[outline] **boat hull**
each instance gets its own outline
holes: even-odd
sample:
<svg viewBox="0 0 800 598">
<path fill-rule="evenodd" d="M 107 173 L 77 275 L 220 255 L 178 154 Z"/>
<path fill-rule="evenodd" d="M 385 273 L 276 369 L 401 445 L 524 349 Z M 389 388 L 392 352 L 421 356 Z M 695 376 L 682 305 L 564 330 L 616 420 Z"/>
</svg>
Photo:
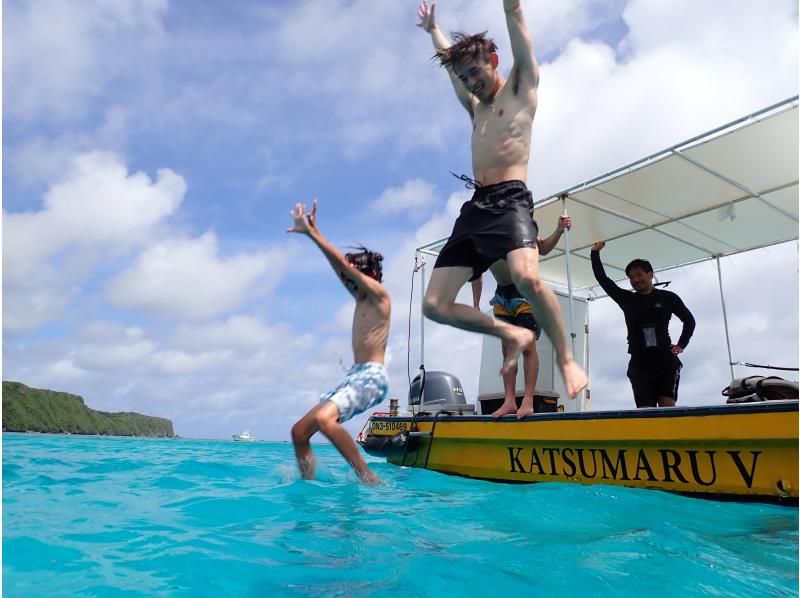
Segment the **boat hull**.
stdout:
<svg viewBox="0 0 800 598">
<path fill-rule="evenodd" d="M 798 403 L 792 400 L 740 405 L 534 415 L 524 419 L 436 414 L 412 416 L 373 415 L 361 444 L 405 431 L 417 430 L 402 454 L 395 450 L 385 455 L 391 464 L 425 468 L 444 473 L 496 481 L 521 483 L 558 482 L 617 485 L 661 490 L 708 498 L 764 501 L 798 505 Z"/>
</svg>

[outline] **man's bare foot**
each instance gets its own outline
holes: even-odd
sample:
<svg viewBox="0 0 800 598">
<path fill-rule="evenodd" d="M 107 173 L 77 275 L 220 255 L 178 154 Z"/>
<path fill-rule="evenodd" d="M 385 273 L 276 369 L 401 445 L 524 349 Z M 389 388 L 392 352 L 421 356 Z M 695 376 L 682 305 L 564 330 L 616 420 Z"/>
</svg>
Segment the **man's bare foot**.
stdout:
<svg viewBox="0 0 800 598">
<path fill-rule="evenodd" d="M 496 411 L 491 414 L 491 417 L 498 418 L 517 412 L 517 406 L 515 401 L 510 401 L 506 400 Z"/>
<path fill-rule="evenodd" d="M 307 480 L 315 480 L 316 476 L 316 461 L 314 456 L 310 456 L 297 459 L 302 479 Z"/>
<path fill-rule="evenodd" d="M 570 399 L 575 399 L 580 392 L 588 386 L 588 379 L 583 369 L 577 363 L 573 358 L 561 366 L 561 370 L 565 383 L 568 394 Z"/>
<path fill-rule="evenodd" d="M 518 419 L 522 419 L 527 416 L 532 414 L 534 412 L 533 405 L 533 398 L 524 397 L 521 404 L 520 408 L 516 412 Z"/>
<path fill-rule="evenodd" d="M 369 469 L 365 469 L 367 470 L 360 472 L 357 474 L 361 482 L 369 486 L 373 486 L 377 485 L 381 483 L 381 479 Z"/>
<path fill-rule="evenodd" d="M 512 338 L 506 340 L 506 346 L 507 350 L 506 355 L 500 374 L 504 375 L 512 371 L 517 364 L 519 356 L 524 350 L 530 348 L 535 341 L 535 337 L 531 331 L 520 327 L 512 326 Z"/>
</svg>

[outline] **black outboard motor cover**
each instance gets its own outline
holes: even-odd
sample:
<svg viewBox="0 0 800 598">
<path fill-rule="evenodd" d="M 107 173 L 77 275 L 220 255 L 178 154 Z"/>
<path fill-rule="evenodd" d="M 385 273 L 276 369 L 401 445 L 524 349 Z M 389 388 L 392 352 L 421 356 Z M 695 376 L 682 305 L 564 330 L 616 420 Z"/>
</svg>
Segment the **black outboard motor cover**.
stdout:
<svg viewBox="0 0 800 598">
<path fill-rule="evenodd" d="M 438 371 L 430 371 L 425 373 L 423 405 L 449 405 L 466 404 L 463 388 L 458 378 L 446 372 Z M 408 405 L 420 405 L 420 397 L 421 375 L 418 374 L 413 380 L 409 390 Z"/>
<path fill-rule="evenodd" d="M 384 457 L 399 456 L 404 454 L 409 451 L 414 451 L 418 447 L 419 441 L 418 437 L 410 437 L 407 431 L 403 431 L 391 436 L 375 436 L 371 434 L 367 434 L 359 443 L 364 450 L 369 454 L 378 457 Z M 405 447 L 408 443 L 408 448 Z"/>
</svg>

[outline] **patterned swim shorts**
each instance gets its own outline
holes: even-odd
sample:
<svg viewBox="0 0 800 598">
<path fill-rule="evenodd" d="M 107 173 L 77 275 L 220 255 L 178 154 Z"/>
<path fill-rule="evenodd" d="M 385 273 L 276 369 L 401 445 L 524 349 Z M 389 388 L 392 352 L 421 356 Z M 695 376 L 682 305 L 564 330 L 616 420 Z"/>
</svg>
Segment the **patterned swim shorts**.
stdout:
<svg viewBox="0 0 800 598">
<path fill-rule="evenodd" d="M 493 308 L 493 313 L 496 318 L 517 326 L 529 329 L 534 333 L 537 340 L 541 337 L 541 326 L 533 315 L 531 306 L 513 283 L 509 285 L 498 285 L 495 296 L 489 301 Z"/>
<path fill-rule="evenodd" d="M 334 389 L 322 395 L 320 399 L 321 404 L 330 401 L 336 405 L 339 411 L 339 422 L 342 423 L 382 402 L 388 394 L 388 377 L 386 368 L 384 364 L 373 362 L 366 362 L 353 365 L 342 382 Z"/>
</svg>

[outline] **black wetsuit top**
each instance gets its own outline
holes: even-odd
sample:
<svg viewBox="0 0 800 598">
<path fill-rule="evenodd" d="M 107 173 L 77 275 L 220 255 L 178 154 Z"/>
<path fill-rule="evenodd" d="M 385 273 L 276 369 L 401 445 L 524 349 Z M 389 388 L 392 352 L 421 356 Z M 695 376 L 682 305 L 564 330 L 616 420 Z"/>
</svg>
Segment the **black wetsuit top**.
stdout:
<svg viewBox="0 0 800 598">
<path fill-rule="evenodd" d="M 606 275 L 598 251 L 591 251 L 592 268 L 595 277 L 603 289 L 623 310 L 628 334 L 628 351 L 634 359 L 643 360 L 658 359 L 667 353 L 672 345 L 669 333 L 668 326 L 672 313 L 683 322 L 683 329 L 677 344 L 685 349 L 695 329 L 695 319 L 678 295 L 669 291 L 654 288 L 648 295 L 622 289 L 618 286 Z"/>
</svg>

